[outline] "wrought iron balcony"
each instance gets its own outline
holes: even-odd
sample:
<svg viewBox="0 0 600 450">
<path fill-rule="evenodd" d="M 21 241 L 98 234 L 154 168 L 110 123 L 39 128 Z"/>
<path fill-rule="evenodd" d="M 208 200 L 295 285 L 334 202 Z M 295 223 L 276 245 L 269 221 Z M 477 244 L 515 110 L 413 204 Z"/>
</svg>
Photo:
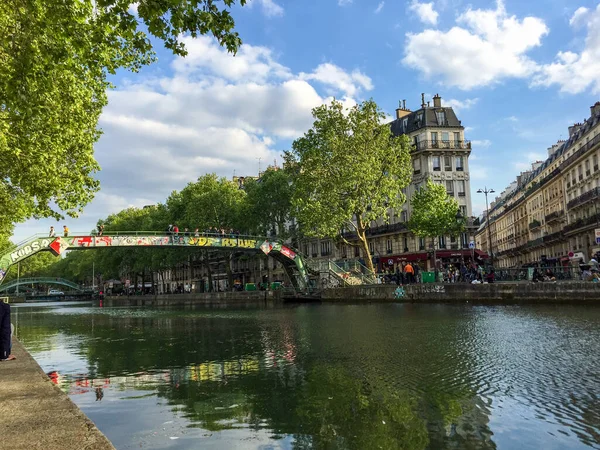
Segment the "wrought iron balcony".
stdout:
<svg viewBox="0 0 600 450">
<path fill-rule="evenodd" d="M 538 238 L 527 242 L 526 247 L 528 248 L 535 247 L 543 245 L 543 238 Z"/>
<path fill-rule="evenodd" d="M 434 149 L 471 149 L 471 141 L 466 140 L 462 141 L 448 140 L 450 141 L 432 140 L 424 140 L 417 143 L 415 147 L 417 151 L 423 150 Z"/>
<path fill-rule="evenodd" d="M 600 197 L 600 188 L 596 187 L 575 198 L 567 203 L 567 209 L 571 209 L 584 204 L 599 197 Z"/>
<path fill-rule="evenodd" d="M 547 224 L 548 223 L 559 220 L 560 219 L 564 216 L 564 211 L 562 210 L 558 211 L 556 211 L 549 214 L 545 216 L 545 220 Z"/>
<path fill-rule="evenodd" d="M 563 231 L 557 231 L 559 232 L 552 233 L 547 235 L 543 237 L 543 241 L 544 243 L 548 243 L 554 241 L 559 240 L 563 238 Z"/>
<path fill-rule="evenodd" d="M 541 225 L 540 221 L 536 220 L 534 220 L 530 223 L 529 224 L 529 229 L 532 230 L 539 228 Z"/>
<path fill-rule="evenodd" d="M 579 219 L 572 223 L 564 227 L 563 232 L 566 233 L 600 222 L 600 214 L 595 214 L 585 219 Z"/>
<path fill-rule="evenodd" d="M 366 236 L 375 236 L 379 235 L 390 234 L 403 231 L 407 231 L 408 229 L 406 224 L 402 222 L 394 224 L 385 224 L 380 226 L 368 228 L 366 231 Z M 348 240 L 357 239 L 357 234 L 354 232 L 347 232 L 342 234 L 343 237 Z"/>
</svg>

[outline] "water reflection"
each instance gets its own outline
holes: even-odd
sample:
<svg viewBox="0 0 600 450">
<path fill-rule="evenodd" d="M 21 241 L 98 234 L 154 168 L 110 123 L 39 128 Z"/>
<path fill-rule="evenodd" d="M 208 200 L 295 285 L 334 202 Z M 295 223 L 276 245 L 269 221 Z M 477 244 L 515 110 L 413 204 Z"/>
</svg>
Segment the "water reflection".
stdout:
<svg viewBox="0 0 600 450">
<path fill-rule="evenodd" d="M 216 448 L 345 449 L 409 449 L 582 448 L 599 446 L 598 363 L 600 311 L 592 308 L 464 308 L 445 306 L 382 306 L 310 307 L 264 311 L 184 311 L 71 308 L 20 311 L 20 336 L 55 382 L 65 389 L 118 448 Z"/>
</svg>

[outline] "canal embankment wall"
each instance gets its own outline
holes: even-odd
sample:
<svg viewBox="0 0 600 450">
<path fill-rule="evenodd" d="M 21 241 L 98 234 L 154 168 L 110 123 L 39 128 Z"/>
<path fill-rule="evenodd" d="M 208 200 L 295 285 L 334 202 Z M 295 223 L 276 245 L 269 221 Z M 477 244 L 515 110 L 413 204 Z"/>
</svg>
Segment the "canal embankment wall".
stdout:
<svg viewBox="0 0 600 450">
<path fill-rule="evenodd" d="M 321 301 L 327 303 L 395 302 L 452 303 L 504 304 L 509 303 L 581 303 L 600 302 L 600 284 L 588 282 L 519 283 L 467 284 L 463 283 L 449 284 L 421 284 L 407 285 L 398 290 L 396 285 L 366 285 L 326 289 L 321 292 Z M 284 302 L 283 291 L 253 291 L 251 292 L 226 292 L 108 297 L 103 302 L 103 306 L 190 306 L 203 305 L 207 307 L 274 307 Z"/>
<path fill-rule="evenodd" d="M 229 307 L 231 306 L 244 308 L 249 307 L 273 307 L 282 303 L 282 291 L 237 291 L 232 292 L 193 293 L 185 294 L 146 295 L 128 296 L 112 296 L 106 297 L 103 301 L 103 306 L 113 307 L 118 306 L 190 306 L 203 305 L 209 307 Z"/>
<path fill-rule="evenodd" d="M 0 362 L 0 427 L 1 433 L 0 450 L 29 450 L 33 449 L 54 450 L 79 450 L 83 449 L 106 450 L 116 450 L 113 446 L 94 424 L 49 378 L 17 339 L 13 339 L 13 350 L 16 360 Z"/>
<path fill-rule="evenodd" d="M 367 285 L 328 289 L 323 291 L 321 299 L 323 302 L 352 303 L 367 301 L 384 302 L 431 303 L 473 303 L 480 304 L 535 303 L 600 303 L 600 283 L 582 282 L 558 282 L 554 283 L 513 283 L 467 284 L 462 283 L 448 284 L 419 284 L 407 285 L 400 289 L 393 285 Z"/>
</svg>

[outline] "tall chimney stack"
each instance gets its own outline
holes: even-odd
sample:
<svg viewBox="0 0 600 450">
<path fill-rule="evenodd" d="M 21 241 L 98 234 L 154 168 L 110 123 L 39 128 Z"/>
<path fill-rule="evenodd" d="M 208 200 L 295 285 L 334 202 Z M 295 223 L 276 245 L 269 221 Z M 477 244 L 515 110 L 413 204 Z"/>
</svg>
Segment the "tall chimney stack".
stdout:
<svg viewBox="0 0 600 450">
<path fill-rule="evenodd" d="M 433 98 L 433 103 L 435 108 L 439 108 L 442 107 L 441 98 L 438 93 Z"/>
<path fill-rule="evenodd" d="M 424 97 L 425 94 L 423 92 L 421 95 L 422 100 L 421 107 L 424 108 L 425 108 L 426 105 Z"/>
<path fill-rule="evenodd" d="M 399 101 L 399 106 L 396 110 L 396 119 L 400 119 L 410 114 L 411 111 L 408 109 L 406 109 L 406 100 L 402 100 L 404 101 Z"/>
</svg>

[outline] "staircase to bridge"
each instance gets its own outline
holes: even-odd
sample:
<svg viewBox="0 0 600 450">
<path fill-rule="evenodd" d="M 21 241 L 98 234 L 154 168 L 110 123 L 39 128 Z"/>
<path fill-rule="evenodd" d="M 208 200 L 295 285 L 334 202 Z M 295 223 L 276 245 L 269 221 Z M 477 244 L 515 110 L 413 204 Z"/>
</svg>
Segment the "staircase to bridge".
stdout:
<svg viewBox="0 0 600 450">
<path fill-rule="evenodd" d="M 342 261 L 336 261 L 325 259 L 323 260 L 308 260 L 308 265 L 311 272 L 320 277 L 321 285 L 325 287 L 350 286 L 369 284 L 375 284 L 376 280 L 369 274 L 369 270 L 359 262 L 354 260 Z"/>
</svg>

